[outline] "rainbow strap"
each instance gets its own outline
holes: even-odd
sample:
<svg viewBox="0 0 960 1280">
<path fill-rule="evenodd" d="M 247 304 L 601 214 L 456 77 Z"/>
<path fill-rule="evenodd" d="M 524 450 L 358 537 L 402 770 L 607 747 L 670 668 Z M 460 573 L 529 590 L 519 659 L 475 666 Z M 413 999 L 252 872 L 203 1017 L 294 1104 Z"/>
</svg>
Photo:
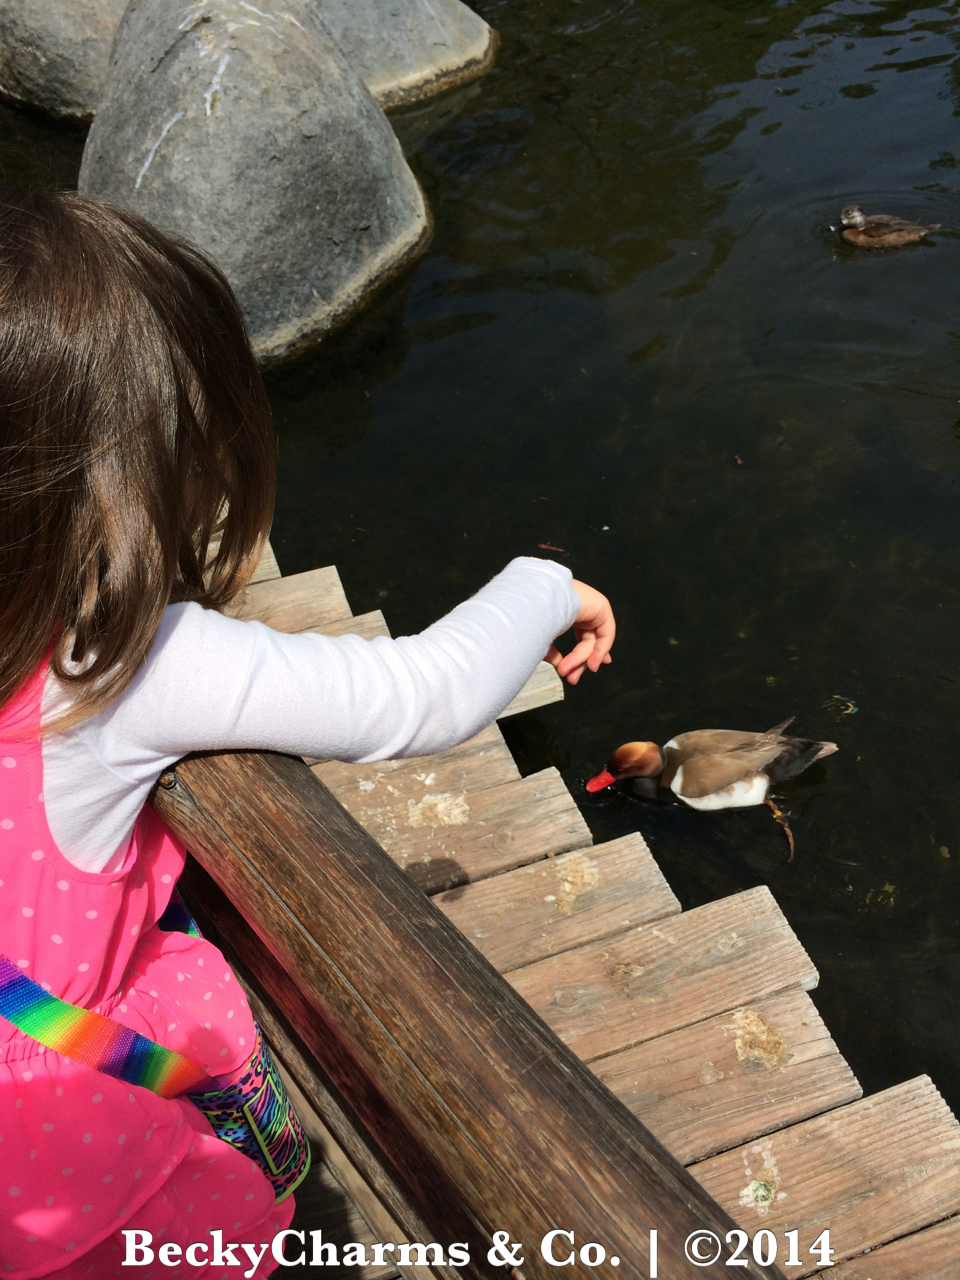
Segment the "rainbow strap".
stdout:
<svg viewBox="0 0 960 1280">
<path fill-rule="evenodd" d="M 79 1008 L 44 991 L 40 985 L 28 977 L 0 952 L 0 1014 L 26 1035 L 66 1057 L 121 1080 L 147 1088 L 165 1099 L 202 1088 L 210 1089 L 213 1083 L 203 1070 L 187 1058 L 99 1014 Z"/>
</svg>

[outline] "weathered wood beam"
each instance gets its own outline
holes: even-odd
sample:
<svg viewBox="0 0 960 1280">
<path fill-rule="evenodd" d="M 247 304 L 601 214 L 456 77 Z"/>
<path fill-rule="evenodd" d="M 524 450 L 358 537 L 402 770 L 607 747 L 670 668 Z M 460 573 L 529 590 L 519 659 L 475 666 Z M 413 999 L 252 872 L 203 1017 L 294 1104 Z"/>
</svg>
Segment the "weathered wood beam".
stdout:
<svg viewBox="0 0 960 1280">
<path fill-rule="evenodd" d="M 399 1236 L 380 1234 L 379 1239 L 395 1243 L 405 1238 L 428 1243 L 433 1231 L 408 1192 L 409 1185 L 427 1183 L 434 1204 L 443 1205 L 446 1190 L 439 1170 L 430 1184 L 431 1161 L 417 1161 L 414 1138 L 400 1125 L 349 1056 L 339 1052 L 337 1037 L 294 985 L 277 960 L 208 873 L 191 856 L 178 886 L 205 937 L 220 948 L 246 991 L 251 1010 L 279 1062 L 295 1079 L 311 1110 L 321 1118 L 369 1190 L 402 1229 Z M 455 1280 L 460 1272 L 450 1267 L 425 1268 Z M 465 1217 L 447 1222 L 449 1240 L 458 1226 L 470 1227 Z M 310 1111 L 299 1113 L 309 1137 L 313 1138 Z M 401 1166 L 395 1165 L 388 1152 L 396 1152 Z M 304 1028 L 303 1038 L 295 1029 L 294 1022 Z M 412 1280 L 423 1280 L 418 1267 Z M 410 1280 L 412 1269 L 404 1268 L 403 1274 Z"/>
<path fill-rule="evenodd" d="M 184 760 L 156 792 L 155 806 L 262 939 L 287 979 L 275 993 L 289 1022 L 325 1072 L 336 1082 L 406 1183 L 405 1190 L 439 1241 L 468 1240 L 472 1247 L 468 1274 L 505 1277 L 505 1269 L 488 1265 L 485 1254 L 495 1230 L 523 1244 L 521 1278 L 555 1275 L 539 1251 L 540 1240 L 553 1228 L 573 1231 L 577 1247 L 594 1240 L 621 1260 L 616 1276 L 636 1280 L 649 1275 L 648 1229 L 658 1228 L 660 1275 L 678 1278 L 704 1275 L 684 1257 L 687 1234 L 706 1227 L 723 1237 L 734 1223 L 669 1153 L 558 1039 L 297 759 L 268 754 L 228 753 Z M 783 1276 L 751 1262 L 740 1274 L 759 1280 Z M 579 1269 L 615 1273 L 580 1262 Z"/>
</svg>

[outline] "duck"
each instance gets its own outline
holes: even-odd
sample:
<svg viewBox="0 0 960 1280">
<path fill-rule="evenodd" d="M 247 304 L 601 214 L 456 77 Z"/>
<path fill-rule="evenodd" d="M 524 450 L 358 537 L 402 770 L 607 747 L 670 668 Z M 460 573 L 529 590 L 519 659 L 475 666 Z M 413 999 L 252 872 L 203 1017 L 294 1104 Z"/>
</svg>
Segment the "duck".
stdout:
<svg viewBox="0 0 960 1280">
<path fill-rule="evenodd" d="M 841 237 L 849 243 L 866 248 L 898 247 L 918 242 L 925 236 L 940 229 L 941 224 L 922 225 L 889 215 L 881 214 L 865 216 L 860 205 L 851 205 L 842 211 L 840 217 L 842 226 Z"/>
<path fill-rule="evenodd" d="M 661 747 L 652 742 L 629 742 L 614 750 L 604 770 L 586 782 L 587 792 L 597 792 L 623 779 L 632 779 L 635 792 L 648 798 L 676 799 L 695 810 L 710 811 L 766 804 L 778 812 L 767 794 L 772 785 L 802 773 L 815 762 L 838 751 L 837 744 L 783 735 L 793 720 L 793 716 L 763 733 L 716 729 L 695 730 L 675 736 Z"/>
</svg>

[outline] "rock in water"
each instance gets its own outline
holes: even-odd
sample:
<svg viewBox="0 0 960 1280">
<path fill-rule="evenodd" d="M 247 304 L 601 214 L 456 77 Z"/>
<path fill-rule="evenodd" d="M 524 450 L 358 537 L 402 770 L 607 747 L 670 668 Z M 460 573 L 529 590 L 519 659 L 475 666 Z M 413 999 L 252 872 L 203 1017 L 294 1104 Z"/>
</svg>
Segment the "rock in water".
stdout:
<svg viewBox="0 0 960 1280">
<path fill-rule="evenodd" d="M 112 44 L 127 0 L 0 0 L 0 95 L 13 102 L 38 108 L 60 119 L 83 121 L 92 119 L 106 81 Z"/>
<path fill-rule="evenodd" d="M 185 5 L 163 0 L 130 0 L 118 33 L 108 82 L 85 148 L 79 183 L 81 192 L 125 206 L 197 245 L 220 263 L 239 297 L 258 356 L 269 361 L 291 354 L 356 310 L 378 286 L 426 247 L 431 225 L 426 204 L 386 118 L 353 72 L 309 1 L 201 0 Z"/>
<path fill-rule="evenodd" d="M 352 66 L 382 107 L 389 108 L 416 102 L 483 75 L 492 63 L 498 42 L 497 33 L 460 0 L 311 0 Z"/>
</svg>

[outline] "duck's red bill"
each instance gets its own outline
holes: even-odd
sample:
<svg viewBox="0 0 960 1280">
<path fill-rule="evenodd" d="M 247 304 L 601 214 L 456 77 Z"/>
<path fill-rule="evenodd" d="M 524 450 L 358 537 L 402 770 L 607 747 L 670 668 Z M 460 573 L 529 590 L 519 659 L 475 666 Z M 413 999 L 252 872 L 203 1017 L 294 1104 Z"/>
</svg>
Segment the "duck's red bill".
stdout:
<svg viewBox="0 0 960 1280">
<path fill-rule="evenodd" d="M 616 781 L 613 775 L 606 769 L 586 782 L 586 790 L 589 792 L 595 792 L 605 788 Z"/>
</svg>

